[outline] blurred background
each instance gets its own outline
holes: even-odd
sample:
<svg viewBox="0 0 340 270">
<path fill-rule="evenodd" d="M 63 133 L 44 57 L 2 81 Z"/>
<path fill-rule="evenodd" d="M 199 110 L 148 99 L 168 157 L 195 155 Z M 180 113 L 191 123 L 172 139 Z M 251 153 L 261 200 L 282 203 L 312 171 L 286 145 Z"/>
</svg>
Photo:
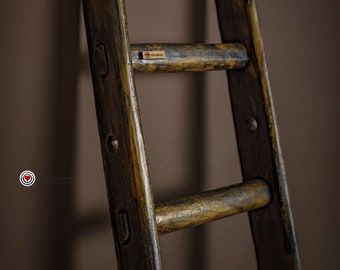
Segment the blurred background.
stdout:
<svg viewBox="0 0 340 270">
<path fill-rule="evenodd" d="M 79 1 L 57 0 L 14 1 L 2 0 L 0 4 L 0 124 L 0 166 L 2 174 L 0 204 L 0 269 L 116 269 L 114 247 L 110 225 L 90 74 L 82 13 Z M 316 1 L 264 0 L 257 3 L 283 152 L 286 164 L 288 183 L 303 269 L 340 269 L 340 217 L 338 209 L 340 201 L 339 115 L 340 111 L 339 72 L 339 2 L 334 0 Z M 136 75 L 136 82 L 152 185 L 156 201 L 240 182 L 241 178 L 225 72 L 212 72 L 201 74 L 180 74 Z M 257 269 L 247 215 L 242 214 L 198 228 L 186 230 L 161 237 L 161 247 L 165 269 L 240 269 Z M 195 42 L 216 43 L 220 42 L 214 1 L 196 0 L 126 0 L 131 42 Z M 29 189 L 21 185 L 18 179 L 21 172 L 27 169 L 33 171 L 38 179 Z"/>
</svg>

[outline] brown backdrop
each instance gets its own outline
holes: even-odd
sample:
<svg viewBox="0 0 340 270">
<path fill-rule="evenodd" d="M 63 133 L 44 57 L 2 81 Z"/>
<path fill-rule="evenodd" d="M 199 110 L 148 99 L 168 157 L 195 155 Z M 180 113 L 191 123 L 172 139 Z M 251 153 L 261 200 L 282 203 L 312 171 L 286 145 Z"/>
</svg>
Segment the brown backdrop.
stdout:
<svg viewBox="0 0 340 270">
<path fill-rule="evenodd" d="M 22 0 L 3 0 L 0 4 L 1 59 L 0 64 L 0 166 L 2 173 L 0 201 L 0 269 L 116 269 L 112 235 L 110 229 L 91 82 L 88 65 L 83 20 L 78 20 L 79 2 L 65 0 L 53 1 L 37 0 L 33 3 Z M 340 269 L 339 249 L 340 245 L 340 218 L 338 213 L 340 164 L 338 135 L 340 130 L 340 95 L 338 91 L 339 5 L 335 0 L 316 1 L 258 0 L 259 13 L 288 178 L 288 182 L 303 269 Z M 205 74 L 178 74 L 136 75 L 136 82 L 153 188 L 157 200 L 240 182 L 241 178 L 224 71 Z M 240 215 L 196 229 L 184 231 L 161 237 L 161 245 L 165 269 L 256 269 L 255 257 L 246 215 Z M 220 42 L 213 1 L 171 0 L 126 0 L 131 42 Z M 25 168 L 36 172 L 37 180 L 32 187 L 26 188 L 20 185 L 17 177 Z M 80 28 L 80 44 L 77 33 Z"/>
</svg>

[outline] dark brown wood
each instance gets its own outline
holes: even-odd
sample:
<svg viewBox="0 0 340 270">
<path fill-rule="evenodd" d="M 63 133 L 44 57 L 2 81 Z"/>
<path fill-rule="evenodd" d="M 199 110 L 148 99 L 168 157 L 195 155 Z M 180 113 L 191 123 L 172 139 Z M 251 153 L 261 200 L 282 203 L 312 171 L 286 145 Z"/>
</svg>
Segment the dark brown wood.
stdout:
<svg viewBox="0 0 340 270">
<path fill-rule="evenodd" d="M 270 199 L 270 194 L 268 186 L 264 181 L 258 180 L 254 180 L 244 183 L 230 186 L 198 194 L 160 203 L 156 205 L 156 218 L 158 233 L 163 234 L 183 229 L 201 225 L 219 219 L 230 216 L 260 208 L 267 204 Z"/>
<path fill-rule="evenodd" d="M 284 169 L 271 98 L 270 89 L 257 17 L 255 3 L 251 0 L 216 0 L 220 28 L 223 42 L 240 42 L 248 49 L 249 61 L 247 67 L 242 70 L 227 70 L 229 87 L 242 171 L 244 180 L 258 178 L 266 180 L 271 190 L 271 202 L 265 207 L 249 213 L 259 269 L 263 270 L 282 269 L 300 269 L 299 258 L 285 177 Z"/>
<path fill-rule="evenodd" d="M 140 122 L 132 72 L 124 2 L 123 0 L 83 0 L 84 15 L 86 26 L 92 76 L 94 89 L 96 108 L 108 197 L 112 228 L 115 238 L 116 253 L 119 269 L 148 269 L 157 270 L 161 269 L 158 238 L 154 213 L 153 199 L 150 186 Z"/>
<path fill-rule="evenodd" d="M 217 70 L 234 69 L 241 68 L 245 66 L 248 60 L 246 49 L 240 44 L 133 44 L 131 47 L 132 62 L 134 71 L 141 72 L 177 72 L 184 71 L 197 72 Z"/>
<path fill-rule="evenodd" d="M 131 53 L 126 26 L 124 0 L 83 0 L 84 14 L 87 31 L 88 43 L 102 153 L 105 172 L 112 227 L 115 238 L 116 251 L 119 269 L 144 269 L 161 270 L 161 265 L 157 229 L 147 167 L 132 71 Z M 288 195 L 283 164 L 271 99 L 270 89 L 254 1 L 250 0 L 216 0 L 222 39 L 224 43 L 242 44 L 248 50 L 249 62 L 242 70 L 228 70 L 230 94 L 243 176 L 246 186 L 253 183 L 247 179 L 264 179 L 271 192 L 271 199 L 268 205 L 260 209 L 254 210 L 249 213 L 258 261 L 259 269 L 300 269 L 300 265 Z M 162 215 L 177 216 L 175 222 L 182 223 L 174 229 L 191 226 L 212 219 L 214 215 L 195 216 L 195 212 L 188 214 L 183 221 L 177 220 L 178 216 L 175 211 L 170 214 L 170 209 L 199 206 L 200 210 L 209 212 L 212 208 L 203 205 L 227 199 L 224 190 L 165 203 L 158 205 L 158 224 L 162 223 L 159 219 Z M 168 61 L 165 50 L 161 46 L 150 49 L 150 45 L 142 45 L 142 51 L 137 50 L 137 55 L 142 54 L 143 61 L 148 61 L 135 70 L 146 68 L 152 71 L 164 69 L 170 71 L 169 67 L 153 65 L 152 61 Z M 171 65 L 171 71 L 211 69 L 211 64 L 183 67 L 183 63 L 177 61 Z M 227 67 L 242 67 L 237 63 L 228 63 Z M 191 48 L 186 52 L 191 53 L 196 50 Z M 246 206 L 243 210 L 254 209 Z M 215 63 L 214 69 L 221 66 Z M 187 220 L 194 215 L 192 222 Z M 132 58 L 137 59 L 134 52 Z M 215 217 L 221 217 L 219 212 Z M 177 49 L 173 48 L 174 55 Z"/>
</svg>

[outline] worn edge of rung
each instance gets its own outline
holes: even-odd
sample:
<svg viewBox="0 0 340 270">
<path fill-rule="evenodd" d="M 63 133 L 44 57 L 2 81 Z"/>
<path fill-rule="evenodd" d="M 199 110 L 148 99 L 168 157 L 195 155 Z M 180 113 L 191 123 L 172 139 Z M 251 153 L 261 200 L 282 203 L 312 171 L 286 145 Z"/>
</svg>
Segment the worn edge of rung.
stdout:
<svg viewBox="0 0 340 270">
<path fill-rule="evenodd" d="M 247 64 L 248 60 L 247 50 L 242 44 L 236 43 L 208 44 L 180 44 L 166 43 L 162 44 L 131 44 L 132 65 L 135 72 L 142 72 L 146 73 L 157 72 L 197 72 L 232 69 L 238 69 L 242 68 Z"/>
<path fill-rule="evenodd" d="M 251 180 L 246 182 L 197 194 L 168 201 L 163 202 L 156 204 L 155 209 L 157 228 L 159 234 L 164 234 L 204 224 L 218 219 L 257 209 L 264 206 L 270 202 L 270 193 L 269 188 L 266 182 L 262 180 Z"/>
</svg>

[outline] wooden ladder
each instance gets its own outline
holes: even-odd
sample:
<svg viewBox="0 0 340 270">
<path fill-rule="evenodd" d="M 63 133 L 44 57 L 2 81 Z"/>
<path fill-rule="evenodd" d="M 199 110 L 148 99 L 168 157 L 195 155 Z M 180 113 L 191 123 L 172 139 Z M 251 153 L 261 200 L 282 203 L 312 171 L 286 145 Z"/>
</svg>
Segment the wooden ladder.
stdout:
<svg viewBox="0 0 340 270">
<path fill-rule="evenodd" d="M 255 4 L 254 0 L 216 0 L 218 18 L 222 39 L 222 44 L 130 44 L 128 34 L 124 0 L 83 0 L 83 5 L 98 123 L 105 174 L 112 228 L 114 234 L 117 259 L 119 269 L 162 269 L 158 235 L 202 224 L 224 217 L 248 211 L 256 252 L 258 269 L 300 269 L 299 259 L 284 170 L 271 98 L 270 88 Z M 154 205 L 150 184 L 134 82 L 134 72 L 144 72 L 207 71 L 226 69 L 227 73 L 239 154 L 243 177 L 243 183 Z"/>
</svg>

